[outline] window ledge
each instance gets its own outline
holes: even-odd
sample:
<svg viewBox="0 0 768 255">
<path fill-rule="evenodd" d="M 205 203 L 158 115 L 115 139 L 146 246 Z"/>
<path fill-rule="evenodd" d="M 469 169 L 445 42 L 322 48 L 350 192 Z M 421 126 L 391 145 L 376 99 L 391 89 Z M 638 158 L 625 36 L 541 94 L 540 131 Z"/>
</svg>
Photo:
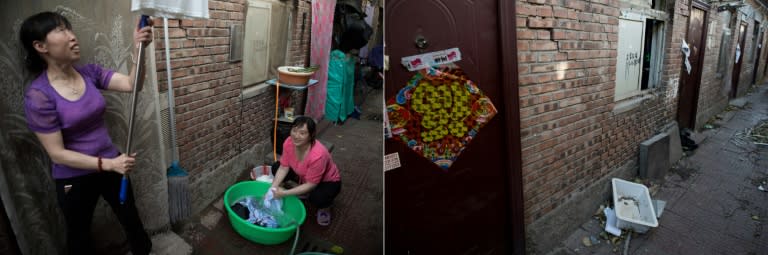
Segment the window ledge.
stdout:
<svg viewBox="0 0 768 255">
<path fill-rule="evenodd" d="M 644 102 L 648 100 L 654 99 L 656 96 L 649 91 L 651 90 L 646 90 L 641 94 L 637 96 L 621 100 L 615 104 L 612 111 L 613 115 L 618 115 L 632 110 L 640 106 Z"/>
<path fill-rule="evenodd" d="M 256 85 L 245 88 L 242 92 L 243 96 L 243 99 L 248 99 L 262 94 L 265 93 L 270 85 L 267 84 L 263 82 Z"/>
</svg>

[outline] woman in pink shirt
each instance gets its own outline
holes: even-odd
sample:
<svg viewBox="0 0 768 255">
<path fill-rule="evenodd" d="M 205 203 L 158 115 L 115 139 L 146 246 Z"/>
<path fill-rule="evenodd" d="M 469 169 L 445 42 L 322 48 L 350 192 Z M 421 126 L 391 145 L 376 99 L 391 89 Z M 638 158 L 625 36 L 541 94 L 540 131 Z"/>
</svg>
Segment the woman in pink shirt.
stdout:
<svg viewBox="0 0 768 255">
<path fill-rule="evenodd" d="M 291 195 L 308 195 L 309 202 L 317 208 L 317 221 L 319 225 L 326 226 L 330 224 L 331 216 L 330 208 L 335 197 L 339 194 L 341 187 L 341 180 L 338 169 L 333 161 L 329 152 L 322 144 L 316 141 L 316 127 L 313 118 L 301 116 L 294 120 L 290 135 L 283 144 L 283 153 L 279 162 L 272 166 L 275 177 L 272 183 L 272 187 L 276 198 Z M 300 184 L 290 189 L 285 189 L 279 186 L 285 180 L 292 180 Z"/>
</svg>

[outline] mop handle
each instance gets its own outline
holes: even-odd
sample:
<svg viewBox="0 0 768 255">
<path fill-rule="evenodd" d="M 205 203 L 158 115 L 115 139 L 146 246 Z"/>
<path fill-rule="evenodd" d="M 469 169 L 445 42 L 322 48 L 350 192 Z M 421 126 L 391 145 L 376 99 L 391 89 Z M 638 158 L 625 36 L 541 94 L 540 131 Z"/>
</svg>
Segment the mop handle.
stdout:
<svg viewBox="0 0 768 255">
<path fill-rule="evenodd" d="M 131 109 L 129 117 L 127 141 L 126 146 L 126 152 L 129 157 L 132 153 L 132 140 L 133 136 L 134 120 L 136 109 L 136 104 L 138 96 L 138 90 L 140 81 L 143 81 L 139 78 L 142 76 L 141 66 L 144 49 L 143 41 L 139 43 L 139 51 L 136 62 L 136 69 L 131 97 Z M 124 204 L 127 199 L 127 192 L 128 182 L 127 173 L 122 176 L 119 198 L 120 204 Z M 148 16 L 142 15 L 140 20 L 139 29 L 148 25 Z"/>
</svg>

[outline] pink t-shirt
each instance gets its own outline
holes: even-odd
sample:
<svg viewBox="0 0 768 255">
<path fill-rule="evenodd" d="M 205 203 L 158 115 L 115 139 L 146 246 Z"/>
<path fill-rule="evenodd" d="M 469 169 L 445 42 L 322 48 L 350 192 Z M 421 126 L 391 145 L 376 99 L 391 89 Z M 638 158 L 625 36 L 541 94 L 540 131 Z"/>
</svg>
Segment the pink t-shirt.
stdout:
<svg viewBox="0 0 768 255">
<path fill-rule="evenodd" d="M 295 147 L 290 136 L 285 141 L 283 145 L 283 153 L 280 159 L 281 166 L 286 166 L 292 168 L 295 173 L 299 176 L 301 183 L 307 182 L 316 184 L 322 182 L 333 182 L 340 181 L 340 176 L 338 168 L 333 161 L 329 152 L 320 142 L 316 141 L 312 146 L 302 162 L 298 161 L 295 151 Z"/>
</svg>

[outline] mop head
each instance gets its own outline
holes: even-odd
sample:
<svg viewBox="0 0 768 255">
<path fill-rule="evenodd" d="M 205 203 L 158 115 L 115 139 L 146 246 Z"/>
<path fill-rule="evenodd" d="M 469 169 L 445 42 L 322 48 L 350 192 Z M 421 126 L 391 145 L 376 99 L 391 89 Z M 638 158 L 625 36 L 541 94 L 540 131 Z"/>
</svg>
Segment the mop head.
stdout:
<svg viewBox="0 0 768 255">
<path fill-rule="evenodd" d="M 167 176 L 168 176 L 169 208 L 170 219 L 171 223 L 176 223 L 189 217 L 191 213 L 191 209 L 188 186 L 188 173 L 178 165 L 178 161 L 174 161 L 169 168 Z"/>
</svg>

